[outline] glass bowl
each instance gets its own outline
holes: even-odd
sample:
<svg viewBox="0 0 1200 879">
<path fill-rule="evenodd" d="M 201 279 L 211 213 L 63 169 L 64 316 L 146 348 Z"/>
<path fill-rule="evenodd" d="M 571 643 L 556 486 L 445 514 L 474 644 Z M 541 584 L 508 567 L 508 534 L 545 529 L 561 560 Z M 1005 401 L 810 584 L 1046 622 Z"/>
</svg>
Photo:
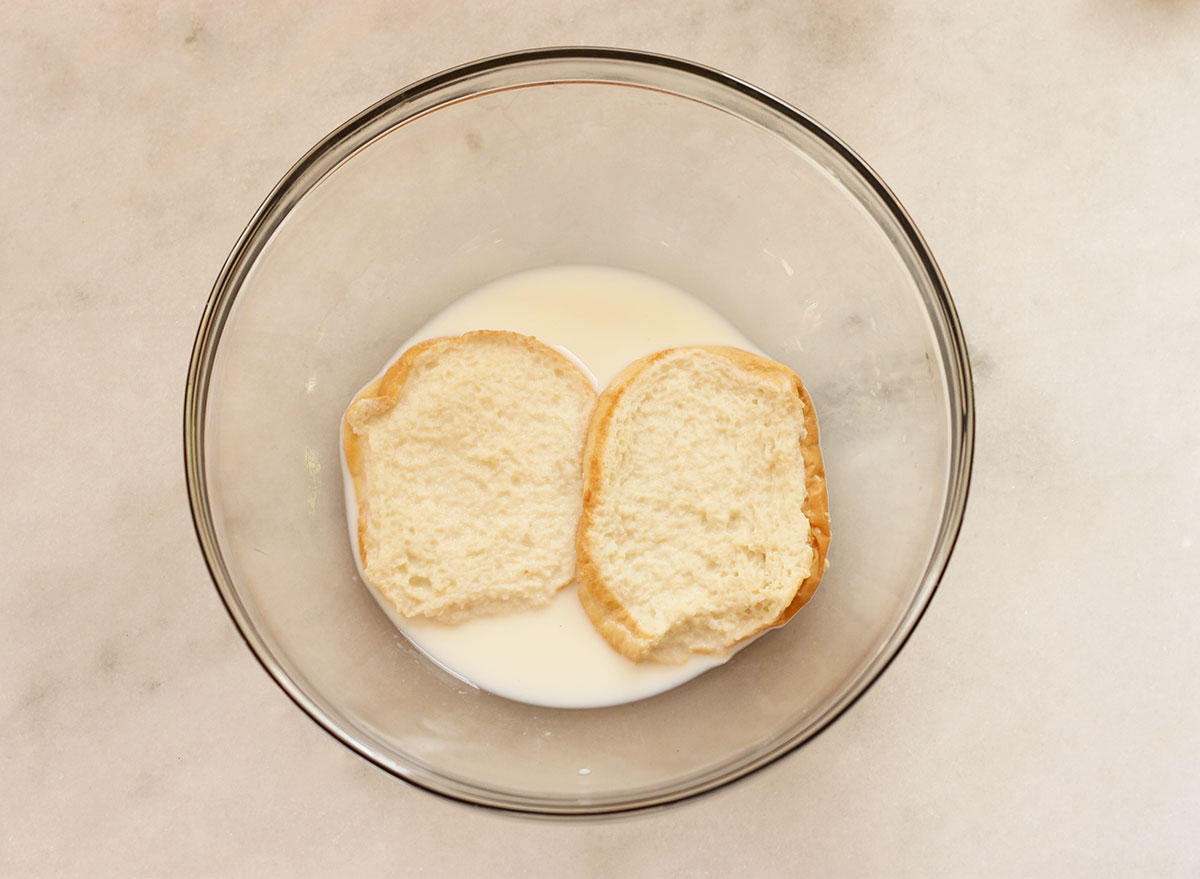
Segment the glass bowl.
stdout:
<svg viewBox="0 0 1200 879">
<path fill-rule="evenodd" d="M 573 48 L 528 51 L 466 64 L 398 91 L 335 130 L 296 164 L 253 217 L 219 275 L 199 328 L 187 380 L 184 433 L 187 483 L 198 539 L 220 595 L 251 650 L 286 693 L 334 738 L 396 777 L 455 799 L 518 811 L 560 815 L 607 813 L 655 806 L 704 792 L 761 768 L 811 739 L 864 693 L 905 643 L 934 593 L 961 524 L 973 450 L 972 389 L 966 350 L 949 293 L 918 231 L 885 185 L 847 146 L 803 113 L 728 75 L 674 58 L 622 50 Z M 576 710 L 535 707 L 474 689 L 431 663 L 398 633 L 359 580 L 347 534 L 338 446 L 338 420 L 351 397 L 419 326 L 467 291 L 520 270 L 556 264 L 595 264 L 635 270 L 677 285 L 712 306 L 761 348 L 802 375 L 820 416 L 833 528 L 831 567 L 814 599 L 791 623 L 748 646 L 726 664 L 662 695 L 615 707 Z"/>
</svg>

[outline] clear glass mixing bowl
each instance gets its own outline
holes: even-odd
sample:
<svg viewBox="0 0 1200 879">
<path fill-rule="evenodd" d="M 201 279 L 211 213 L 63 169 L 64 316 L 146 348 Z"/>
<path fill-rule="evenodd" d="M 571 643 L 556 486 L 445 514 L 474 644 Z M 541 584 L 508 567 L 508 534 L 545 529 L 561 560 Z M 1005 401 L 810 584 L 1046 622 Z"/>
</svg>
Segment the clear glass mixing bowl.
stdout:
<svg viewBox="0 0 1200 879">
<path fill-rule="evenodd" d="M 649 807 L 701 793 L 758 769 L 806 742 L 837 718 L 882 672 L 916 626 L 947 563 L 964 511 L 973 445 L 972 393 L 967 354 L 949 294 L 916 228 L 884 184 L 848 147 L 804 114 L 733 77 L 680 60 L 629 51 L 573 48 L 529 51 L 467 64 L 403 89 L 341 126 L 299 161 L 256 213 L 220 273 L 198 331 L 185 393 L 185 456 L 189 495 L 201 548 L 232 619 L 266 670 L 304 711 L 342 743 L 386 771 L 432 791 L 479 804 L 547 814 L 591 814 Z M 679 286 L 714 307 L 756 344 L 803 376 L 820 416 L 833 526 L 832 565 L 813 601 L 790 624 L 751 645 L 723 666 L 667 694 L 614 708 L 572 710 L 533 707 L 473 689 L 429 662 L 396 631 L 358 579 L 347 535 L 338 448 L 339 416 L 353 395 L 414 330 L 462 294 L 502 275 L 553 264 L 600 264 L 643 272 Z"/>
</svg>

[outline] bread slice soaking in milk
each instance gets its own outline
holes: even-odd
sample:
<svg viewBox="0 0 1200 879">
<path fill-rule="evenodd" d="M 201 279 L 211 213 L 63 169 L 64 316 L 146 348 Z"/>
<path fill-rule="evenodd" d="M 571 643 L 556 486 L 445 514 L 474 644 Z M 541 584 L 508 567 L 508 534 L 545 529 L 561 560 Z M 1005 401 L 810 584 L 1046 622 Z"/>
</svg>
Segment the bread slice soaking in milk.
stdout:
<svg viewBox="0 0 1200 879">
<path fill-rule="evenodd" d="M 630 364 L 602 393 L 592 418 L 584 460 L 583 513 L 577 536 L 579 597 L 592 623 L 609 644 L 631 660 L 681 663 L 695 653 L 723 655 L 734 645 L 767 628 L 783 624 L 813 596 L 824 570 L 829 537 L 829 516 L 816 419 L 809 396 L 795 372 L 776 362 L 733 347 L 681 347 L 658 352 Z"/>
<path fill-rule="evenodd" d="M 342 423 L 343 450 L 358 506 L 357 547 L 366 579 L 400 614 L 454 624 L 470 617 L 509 613 L 546 605 L 558 590 L 573 580 L 576 564 L 575 541 L 582 500 L 581 456 L 596 393 L 580 369 L 565 356 L 527 335 L 487 330 L 421 342 L 410 349 L 350 404 Z"/>
</svg>

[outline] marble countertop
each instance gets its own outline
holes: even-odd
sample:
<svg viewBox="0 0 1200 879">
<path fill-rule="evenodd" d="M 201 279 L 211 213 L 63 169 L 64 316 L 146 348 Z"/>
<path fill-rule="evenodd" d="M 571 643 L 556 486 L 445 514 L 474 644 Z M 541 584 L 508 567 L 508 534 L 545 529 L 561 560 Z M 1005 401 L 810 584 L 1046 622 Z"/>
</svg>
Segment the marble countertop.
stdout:
<svg viewBox="0 0 1200 879">
<path fill-rule="evenodd" d="M 4 291 L 0 362 L 9 412 L 1 427 L 0 555 L 3 559 L 0 875 L 11 876 L 491 875 L 722 876 L 780 871 L 813 876 L 1175 876 L 1200 874 L 1200 414 L 1183 385 L 1200 372 L 1200 6 L 1181 0 L 1110 0 L 1018 6 L 999 2 L 734 2 L 663 7 L 608 0 L 575 9 L 541 0 L 487 4 L 401 1 L 353 4 L 95 3 L 8 4 L 1 8 L 0 269 Z M 208 580 L 186 506 L 180 434 L 184 381 L 193 335 L 216 273 L 250 215 L 293 161 L 338 123 L 411 80 L 472 58 L 543 44 L 621 45 L 680 55 L 730 71 L 798 105 L 853 145 L 892 186 L 930 242 L 954 294 L 972 351 L 979 413 L 975 479 L 964 531 L 940 592 L 910 643 L 880 682 L 824 736 L 763 772 L 709 797 L 646 815 L 581 825 L 521 819 L 451 803 L 392 779 L 336 744 L 282 695 L 241 642 Z"/>
</svg>

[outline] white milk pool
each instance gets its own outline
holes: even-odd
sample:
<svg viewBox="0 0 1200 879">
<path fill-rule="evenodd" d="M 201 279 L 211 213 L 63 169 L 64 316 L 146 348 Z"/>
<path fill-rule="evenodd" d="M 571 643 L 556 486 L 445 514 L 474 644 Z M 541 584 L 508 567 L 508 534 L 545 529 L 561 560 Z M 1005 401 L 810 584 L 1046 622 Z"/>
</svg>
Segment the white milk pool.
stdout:
<svg viewBox="0 0 1200 879">
<path fill-rule="evenodd" d="M 580 364 L 602 390 L 629 362 L 661 349 L 683 345 L 726 345 L 763 353 L 711 308 L 679 289 L 638 273 L 596 266 L 565 266 L 532 270 L 497 280 L 460 298 L 405 341 L 392 360 L 419 341 L 482 329 L 507 330 L 533 336 L 560 350 Z M 466 682 L 500 696 L 537 705 L 564 708 L 598 707 L 637 700 L 671 689 L 726 661 L 699 655 L 679 666 L 632 662 L 613 650 L 592 627 L 571 583 L 544 608 L 504 616 L 480 618 L 451 626 L 427 620 L 403 618 L 375 588 L 366 586 L 400 631 L 433 661 Z M 349 532 L 357 562 L 357 502 L 343 462 Z"/>
</svg>

